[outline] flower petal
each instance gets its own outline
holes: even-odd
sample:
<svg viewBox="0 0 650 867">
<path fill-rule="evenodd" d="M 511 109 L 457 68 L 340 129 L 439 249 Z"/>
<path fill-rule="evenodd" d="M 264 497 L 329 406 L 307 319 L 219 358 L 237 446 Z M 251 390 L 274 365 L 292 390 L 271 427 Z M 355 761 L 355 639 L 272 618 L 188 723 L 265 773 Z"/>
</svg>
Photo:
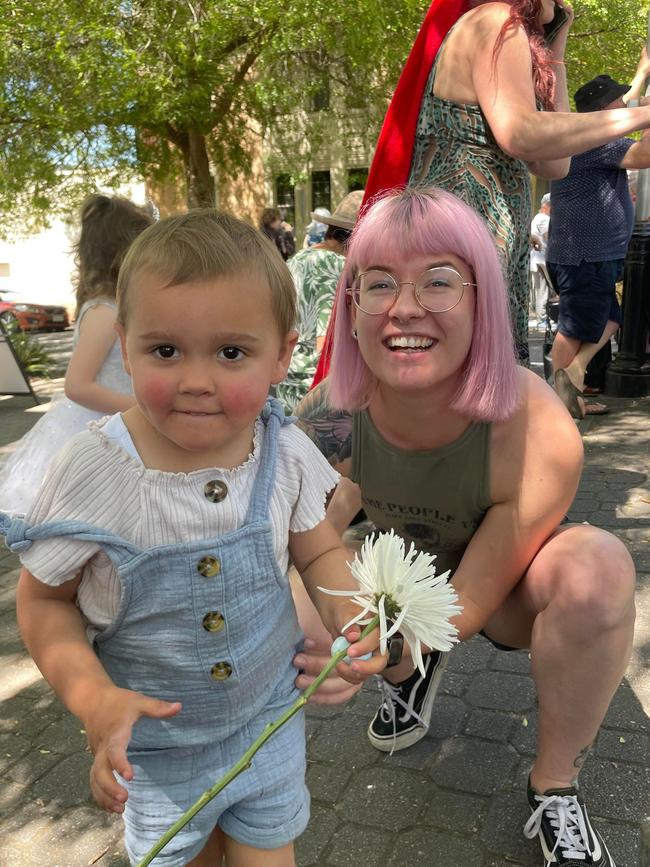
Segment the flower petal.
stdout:
<svg viewBox="0 0 650 867">
<path fill-rule="evenodd" d="M 385 600 L 385 596 L 382 596 L 378 604 L 380 621 L 380 654 L 386 654 L 387 650 L 386 632 L 387 630 L 387 621 L 384 604 Z"/>
<path fill-rule="evenodd" d="M 358 622 L 370 612 L 378 612 L 380 617 L 380 643 L 382 654 L 386 649 L 386 639 L 400 629 L 409 643 L 413 659 L 423 672 L 422 645 L 441 650 L 449 650 L 458 639 L 456 627 L 449 621 L 461 611 L 453 586 L 448 583 L 450 572 L 435 575 L 434 555 L 418 551 L 412 541 L 406 551 L 404 541 L 392 530 L 387 533 L 374 534 L 365 539 L 360 552 L 349 565 L 352 574 L 358 584 L 357 590 L 334 591 L 318 588 L 331 595 L 351 598 L 363 611 L 347 625 Z M 388 628 L 388 615 L 394 621 Z"/>
</svg>

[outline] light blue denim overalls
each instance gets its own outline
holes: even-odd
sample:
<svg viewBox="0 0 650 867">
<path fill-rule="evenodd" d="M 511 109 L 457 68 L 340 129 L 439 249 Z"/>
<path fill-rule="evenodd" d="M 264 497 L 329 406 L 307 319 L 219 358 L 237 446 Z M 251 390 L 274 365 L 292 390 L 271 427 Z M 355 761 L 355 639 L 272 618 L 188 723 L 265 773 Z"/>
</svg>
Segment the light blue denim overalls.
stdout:
<svg viewBox="0 0 650 867">
<path fill-rule="evenodd" d="M 235 763 L 267 723 L 276 719 L 298 695 L 292 661 L 301 637 L 287 575 L 280 572 L 274 552 L 268 506 L 274 481 L 280 427 L 289 422 L 279 402 L 271 398 L 261 414 L 265 425 L 260 462 L 244 526 L 221 537 L 143 550 L 113 534 L 81 522 L 53 522 L 30 527 L 24 520 L 0 517 L 0 529 L 13 552 L 26 549 L 34 540 L 63 535 L 100 544 L 116 567 L 121 583 L 121 600 L 115 621 L 95 638 L 95 651 L 117 685 L 168 701 L 182 701 L 182 712 L 168 720 L 141 719 L 134 728 L 128 754 L 135 771 L 125 812 L 125 841 L 131 860 L 136 863 L 174 820 Z M 305 829 L 309 811 L 309 797 L 304 782 L 305 759 L 304 720 L 300 713 L 260 750 L 250 767 L 201 812 L 152 863 L 179 867 L 198 854 L 215 824 L 239 842 L 259 848 L 276 848 L 294 839 Z M 204 493 L 218 507 L 229 491 L 217 474 Z"/>
</svg>

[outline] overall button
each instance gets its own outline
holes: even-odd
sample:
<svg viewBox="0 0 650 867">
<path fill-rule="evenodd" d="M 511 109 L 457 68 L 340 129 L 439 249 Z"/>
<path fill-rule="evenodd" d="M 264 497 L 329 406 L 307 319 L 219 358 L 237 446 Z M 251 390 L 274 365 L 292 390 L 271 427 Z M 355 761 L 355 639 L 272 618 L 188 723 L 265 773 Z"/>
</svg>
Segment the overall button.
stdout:
<svg viewBox="0 0 650 867">
<path fill-rule="evenodd" d="M 212 556 L 205 556 L 198 561 L 197 566 L 197 570 L 203 577 L 210 578 L 215 577 L 220 572 L 221 566 L 220 561 L 216 558 Z"/>
<path fill-rule="evenodd" d="M 229 678 L 232 672 L 232 668 L 230 664 L 224 660 L 213 665 L 211 669 L 211 676 L 214 681 L 223 681 Z"/>
<path fill-rule="evenodd" d="M 228 489 L 226 483 L 220 480 L 211 480 L 204 485 L 204 495 L 207 500 L 214 503 L 218 503 L 224 500 L 228 493 Z"/>
<path fill-rule="evenodd" d="M 202 623 L 204 629 L 209 632 L 219 632 L 224 626 L 224 618 L 220 612 L 216 611 L 212 611 L 207 613 L 203 618 Z"/>
</svg>

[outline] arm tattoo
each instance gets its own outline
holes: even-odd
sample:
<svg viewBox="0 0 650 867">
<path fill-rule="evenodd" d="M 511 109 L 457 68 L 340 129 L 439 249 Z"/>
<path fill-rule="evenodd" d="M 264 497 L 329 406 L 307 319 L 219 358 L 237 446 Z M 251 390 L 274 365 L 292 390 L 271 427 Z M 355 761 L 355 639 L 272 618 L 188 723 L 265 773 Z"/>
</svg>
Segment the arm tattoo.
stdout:
<svg viewBox="0 0 650 867">
<path fill-rule="evenodd" d="M 336 466 L 351 456 L 352 448 L 352 417 L 347 411 L 332 409 L 327 402 L 327 384 L 323 381 L 306 395 L 293 413 L 299 418 L 298 425 L 309 437 L 332 465 Z"/>
</svg>

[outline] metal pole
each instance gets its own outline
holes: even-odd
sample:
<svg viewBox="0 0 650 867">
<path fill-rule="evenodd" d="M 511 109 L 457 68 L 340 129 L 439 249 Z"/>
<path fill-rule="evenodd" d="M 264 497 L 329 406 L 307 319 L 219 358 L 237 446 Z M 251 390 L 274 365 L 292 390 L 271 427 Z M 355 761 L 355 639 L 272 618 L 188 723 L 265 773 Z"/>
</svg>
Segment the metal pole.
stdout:
<svg viewBox="0 0 650 867">
<path fill-rule="evenodd" d="M 637 194 L 637 199 L 635 216 L 637 222 L 647 220 L 650 215 L 650 169 L 643 169 L 638 171 Z M 648 27 L 647 50 L 650 56 L 650 9 L 648 15 Z M 645 92 L 646 96 L 650 96 L 650 79 Z"/>
<path fill-rule="evenodd" d="M 650 329 L 650 169 L 643 169 L 638 172 L 635 224 L 626 256 L 623 284 L 622 324 L 619 341 L 619 351 L 614 362 L 607 368 L 604 393 L 611 396 L 638 397 L 650 394 L 650 361 L 648 352 Z M 650 55 L 650 9 L 648 15 L 648 26 L 647 49 Z M 646 96 L 650 95 L 650 82 L 647 83 Z"/>
</svg>

